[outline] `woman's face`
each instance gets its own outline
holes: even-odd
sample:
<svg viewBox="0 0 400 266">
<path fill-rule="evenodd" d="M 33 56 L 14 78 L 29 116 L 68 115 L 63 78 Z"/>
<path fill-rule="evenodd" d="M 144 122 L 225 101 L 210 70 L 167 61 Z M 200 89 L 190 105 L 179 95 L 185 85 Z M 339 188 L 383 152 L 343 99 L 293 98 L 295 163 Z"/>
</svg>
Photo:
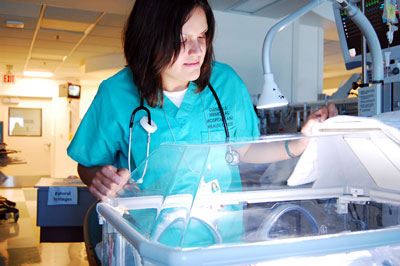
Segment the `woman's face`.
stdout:
<svg viewBox="0 0 400 266">
<path fill-rule="evenodd" d="M 167 67 L 165 71 L 161 74 L 163 83 L 164 90 L 173 91 L 178 91 L 187 88 L 188 82 L 196 80 L 200 75 L 201 68 L 206 52 L 206 34 L 208 27 L 206 15 L 203 9 L 197 6 L 193 11 L 191 16 L 182 28 L 181 45 L 180 53 L 175 63 Z"/>
</svg>

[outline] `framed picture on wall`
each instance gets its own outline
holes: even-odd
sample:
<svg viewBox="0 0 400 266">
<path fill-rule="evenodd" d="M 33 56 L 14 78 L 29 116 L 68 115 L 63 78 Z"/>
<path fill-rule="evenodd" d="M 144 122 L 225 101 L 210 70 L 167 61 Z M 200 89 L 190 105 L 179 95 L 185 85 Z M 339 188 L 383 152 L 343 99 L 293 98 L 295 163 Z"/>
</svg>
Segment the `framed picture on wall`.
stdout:
<svg viewBox="0 0 400 266">
<path fill-rule="evenodd" d="M 8 136 L 42 136 L 42 108 L 23 108 L 9 107 L 9 119 Z"/>
</svg>

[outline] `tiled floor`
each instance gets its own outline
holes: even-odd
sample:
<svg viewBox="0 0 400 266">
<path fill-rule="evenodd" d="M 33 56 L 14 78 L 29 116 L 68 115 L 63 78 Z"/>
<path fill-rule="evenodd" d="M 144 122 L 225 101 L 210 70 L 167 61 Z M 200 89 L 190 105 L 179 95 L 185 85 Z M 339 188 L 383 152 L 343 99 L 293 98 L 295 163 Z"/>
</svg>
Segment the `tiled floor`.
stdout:
<svg viewBox="0 0 400 266">
<path fill-rule="evenodd" d="M 40 243 L 40 227 L 36 226 L 36 215 L 37 203 L 36 201 L 37 189 L 32 187 L 25 187 L 21 188 L 0 188 L 0 195 L 16 203 L 16 206 L 19 210 L 20 217 L 17 223 L 14 222 L 13 216 L 6 220 L 0 220 L 0 266 L 5 265 L 55 265 L 59 266 L 64 265 L 89 265 L 86 256 L 85 246 L 83 242 L 73 243 Z"/>
</svg>

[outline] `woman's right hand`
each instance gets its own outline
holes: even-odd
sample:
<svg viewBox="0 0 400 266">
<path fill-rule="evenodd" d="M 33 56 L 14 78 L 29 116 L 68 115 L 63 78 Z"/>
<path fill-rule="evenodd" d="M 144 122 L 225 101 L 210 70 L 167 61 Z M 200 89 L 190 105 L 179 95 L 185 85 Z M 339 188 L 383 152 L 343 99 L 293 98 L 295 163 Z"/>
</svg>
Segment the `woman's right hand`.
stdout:
<svg viewBox="0 0 400 266">
<path fill-rule="evenodd" d="M 327 119 L 338 115 L 338 110 L 336 106 L 332 103 L 329 104 L 319 109 L 310 114 L 306 122 L 302 128 L 301 131 L 303 135 L 308 136 L 312 135 L 312 130 L 315 125 L 323 122 Z"/>
<path fill-rule="evenodd" d="M 104 200 L 108 198 L 114 198 L 117 194 L 130 179 L 130 173 L 128 169 L 124 168 L 117 168 L 111 165 L 107 165 L 100 168 L 96 173 L 89 187 L 89 191 L 96 197 L 101 200 Z"/>
</svg>

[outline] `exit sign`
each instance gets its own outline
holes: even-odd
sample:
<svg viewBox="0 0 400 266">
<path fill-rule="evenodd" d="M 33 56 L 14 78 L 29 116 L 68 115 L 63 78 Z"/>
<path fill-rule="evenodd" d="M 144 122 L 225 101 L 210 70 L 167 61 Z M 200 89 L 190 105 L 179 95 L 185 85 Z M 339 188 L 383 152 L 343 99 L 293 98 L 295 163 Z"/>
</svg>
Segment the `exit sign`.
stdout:
<svg viewBox="0 0 400 266">
<path fill-rule="evenodd" d="M 4 75 L 4 83 L 14 83 L 14 75 L 9 74 L 5 74 L 7 75 Z"/>
</svg>

